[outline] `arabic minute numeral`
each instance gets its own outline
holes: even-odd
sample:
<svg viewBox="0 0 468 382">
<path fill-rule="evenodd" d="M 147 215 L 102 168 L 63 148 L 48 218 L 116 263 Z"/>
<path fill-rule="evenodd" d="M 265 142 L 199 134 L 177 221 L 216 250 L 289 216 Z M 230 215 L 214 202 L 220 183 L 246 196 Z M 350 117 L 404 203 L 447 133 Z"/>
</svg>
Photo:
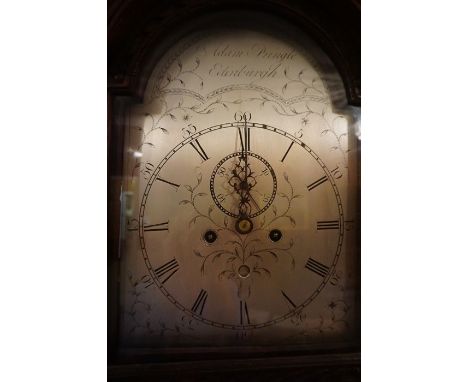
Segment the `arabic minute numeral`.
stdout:
<svg viewBox="0 0 468 382">
<path fill-rule="evenodd" d="M 138 220 L 134 218 L 132 219 L 127 220 L 127 230 L 130 231 L 138 231 Z"/>
<path fill-rule="evenodd" d="M 148 162 L 146 162 L 141 170 L 141 172 L 143 175 L 144 179 L 148 179 L 151 175 L 153 172 L 155 167 L 152 163 Z"/>
<path fill-rule="evenodd" d="M 345 225 L 345 230 L 347 231 L 351 231 L 354 227 L 354 220 L 346 220 L 344 221 Z"/>
<path fill-rule="evenodd" d="M 197 132 L 197 128 L 196 126 L 192 124 L 188 124 L 186 128 L 185 126 L 182 130 L 182 134 L 183 138 L 187 138 L 191 136 L 191 135 L 196 133 Z"/>
<path fill-rule="evenodd" d="M 338 180 L 339 179 L 343 176 L 343 174 L 339 168 L 338 165 L 336 168 L 330 171 L 334 178 Z"/>
<path fill-rule="evenodd" d="M 336 286 L 338 283 L 340 279 L 339 275 L 335 273 L 334 273 L 330 279 L 330 284 L 334 286 Z"/>
</svg>

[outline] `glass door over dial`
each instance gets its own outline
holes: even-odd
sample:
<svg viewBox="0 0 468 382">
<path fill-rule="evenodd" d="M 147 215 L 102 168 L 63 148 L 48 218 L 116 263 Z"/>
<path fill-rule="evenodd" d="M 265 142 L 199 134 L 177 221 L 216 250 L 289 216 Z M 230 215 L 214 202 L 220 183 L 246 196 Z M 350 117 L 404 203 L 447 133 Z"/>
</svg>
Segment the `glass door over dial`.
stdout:
<svg viewBox="0 0 468 382">
<path fill-rule="evenodd" d="M 341 80 L 320 49 L 304 51 L 298 41 L 290 36 L 243 28 L 221 29 L 194 34 L 182 39 L 163 55 L 148 80 L 143 101 L 130 105 L 126 130 L 125 168 L 121 257 L 121 308 L 120 333 L 123 343 L 129 346 L 169 347 L 173 346 L 286 345 L 345 343 L 355 337 L 358 324 L 358 274 L 356 242 L 358 183 L 357 141 L 352 117 L 336 107 Z"/>
</svg>

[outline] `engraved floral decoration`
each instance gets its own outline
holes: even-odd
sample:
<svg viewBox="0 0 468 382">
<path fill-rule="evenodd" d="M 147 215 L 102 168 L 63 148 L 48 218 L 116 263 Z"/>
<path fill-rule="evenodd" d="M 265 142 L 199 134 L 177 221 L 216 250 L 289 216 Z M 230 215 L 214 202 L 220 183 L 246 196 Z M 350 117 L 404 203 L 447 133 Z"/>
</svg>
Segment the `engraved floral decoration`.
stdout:
<svg viewBox="0 0 468 382">
<path fill-rule="evenodd" d="M 302 69 L 298 72 L 296 76 L 291 75 L 288 71 L 289 70 L 285 68 L 283 72 L 288 81 L 283 85 L 282 90 L 283 94 L 293 85 L 298 85 L 301 89 L 302 95 L 310 94 L 308 93 L 312 92 L 316 92 L 323 96 L 323 89 L 322 80 L 318 76 L 310 80 L 305 78 L 306 69 Z"/>
<path fill-rule="evenodd" d="M 347 155 L 349 151 L 347 148 L 348 131 L 342 127 L 347 125 L 339 123 L 347 120 L 344 116 L 335 114 L 331 111 L 329 106 L 325 104 L 320 107 L 313 107 L 307 101 L 303 102 L 302 106 L 293 106 L 284 102 L 280 102 L 273 98 L 262 95 L 259 97 L 253 97 L 238 99 L 231 102 L 235 104 L 250 103 L 258 103 L 260 107 L 264 107 L 269 104 L 273 110 L 280 115 L 286 117 L 296 117 L 300 118 L 300 124 L 305 127 L 312 125 L 320 128 L 320 134 L 322 137 L 329 136 L 336 142 L 330 147 L 330 151 L 338 151 L 343 158 L 343 163 L 347 168 Z M 319 123 L 311 124 L 314 117 Z M 231 103 L 227 101 L 221 101 L 225 103 Z"/>
<path fill-rule="evenodd" d="M 200 65 L 200 57 L 195 57 L 194 61 L 191 67 L 187 68 L 186 66 L 184 69 L 184 65 L 178 58 L 176 64 L 176 70 L 172 73 L 167 73 L 164 79 L 164 83 L 160 84 L 159 89 L 163 89 L 170 85 L 171 83 L 176 82 L 181 85 L 185 87 L 185 83 L 184 78 L 188 78 L 192 79 L 194 78 L 199 80 L 199 85 L 202 89 L 204 84 L 202 77 L 198 74 L 196 72 Z"/>
<path fill-rule="evenodd" d="M 179 333 L 184 332 L 184 335 L 194 336 L 190 332 L 194 330 L 191 316 L 181 315 L 176 322 L 169 325 L 161 320 L 157 321 L 151 319 L 153 309 L 151 304 L 147 303 L 144 298 L 146 289 L 152 285 L 153 281 L 149 275 L 145 275 L 139 278 L 128 273 L 127 279 L 130 285 L 129 293 L 131 297 L 131 302 L 128 306 L 127 310 L 124 312 L 131 322 L 128 334 L 133 334 L 138 331 L 150 336 L 158 336 L 161 338 L 170 333 Z"/>
<path fill-rule="evenodd" d="M 318 334 L 323 336 L 327 333 L 336 332 L 349 329 L 350 325 L 349 320 L 351 319 L 350 315 L 351 307 L 347 301 L 342 297 L 338 296 L 326 302 L 326 308 L 316 321 L 312 321 L 308 320 L 307 315 L 303 310 L 298 311 L 292 316 L 290 320 L 293 325 L 303 327 L 303 329 L 298 333 L 293 336 L 306 338 L 309 337 L 314 337 Z M 330 280 L 330 287 L 337 288 L 343 296 L 345 291 L 340 274 L 340 272 L 334 272 Z"/>
<path fill-rule="evenodd" d="M 191 207 L 195 214 L 189 222 L 189 227 L 197 221 L 203 219 L 208 221 L 219 232 L 226 232 L 229 239 L 213 250 L 204 251 L 194 250 L 194 255 L 200 258 L 200 271 L 202 275 L 205 273 L 207 264 L 221 262 L 221 269 L 217 275 L 219 280 L 229 280 L 237 284 L 239 298 L 249 298 L 254 280 L 258 277 L 271 277 L 272 271 L 268 264 L 268 260 L 280 261 L 280 259 L 288 259 L 292 270 L 295 266 L 294 256 L 288 251 L 294 246 L 294 240 L 292 239 L 285 243 L 276 243 L 265 240 L 266 234 L 272 225 L 280 220 L 286 220 L 294 227 L 296 223 L 291 213 L 291 208 L 294 201 L 302 196 L 295 193 L 286 172 L 283 177 L 289 186 L 288 193 L 278 193 L 280 201 L 272 205 L 271 211 L 264 214 L 257 227 L 247 234 L 243 235 L 231 228 L 232 221 L 225 215 L 223 222 L 219 223 L 213 214 L 214 204 L 210 204 L 206 212 L 202 211 L 200 206 L 206 205 L 207 193 L 197 191 L 202 181 L 202 174 L 198 173 L 196 186 L 187 185 L 184 186 L 189 193 L 190 197 L 179 202 L 180 205 L 186 205 Z M 277 205 L 283 205 L 281 212 Z"/>
</svg>

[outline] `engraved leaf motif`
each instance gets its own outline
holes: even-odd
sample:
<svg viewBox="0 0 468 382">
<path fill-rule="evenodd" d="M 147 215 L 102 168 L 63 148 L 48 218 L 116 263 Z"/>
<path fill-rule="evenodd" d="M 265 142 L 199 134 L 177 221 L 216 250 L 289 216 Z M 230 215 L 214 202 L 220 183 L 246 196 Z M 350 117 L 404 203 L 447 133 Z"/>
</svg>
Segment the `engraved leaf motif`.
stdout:
<svg viewBox="0 0 468 382">
<path fill-rule="evenodd" d="M 225 270 L 221 272 L 218 276 L 219 279 L 222 279 L 223 277 L 227 277 L 227 279 L 232 279 L 234 277 L 234 273 L 230 270 Z"/>
<path fill-rule="evenodd" d="M 175 115 L 171 113 L 169 113 L 169 117 L 170 116 L 172 120 L 176 120 L 177 119 Z"/>
<path fill-rule="evenodd" d="M 190 185 L 186 185 L 184 186 L 189 192 L 193 192 L 193 190 L 191 186 Z"/>
<path fill-rule="evenodd" d="M 267 253 L 271 254 L 275 259 L 277 263 L 278 259 L 278 258 L 277 254 L 272 251 L 267 251 Z"/>
<path fill-rule="evenodd" d="M 284 179 L 288 182 L 289 182 L 289 180 L 288 176 L 286 172 L 284 172 L 283 177 L 284 175 Z"/>
<path fill-rule="evenodd" d="M 227 217 L 224 217 L 224 225 L 227 229 L 228 224 L 228 220 Z"/>
<path fill-rule="evenodd" d="M 184 205 L 189 204 L 192 202 L 188 200 L 181 200 L 179 203 L 179 205 Z"/>
<path fill-rule="evenodd" d="M 263 262 L 263 260 L 262 256 L 258 255 L 259 254 L 252 253 L 250 256 L 254 257 L 258 259 Z"/>
<path fill-rule="evenodd" d="M 189 227 L 191 227 L 191 225 L 195 223 L 198 217 L 199 219 L 200 215 L 198 215 L 196 216 L 189 221 Z"/>
<path fill-rule="evenodd" d="M 269 277 L 271 277 L 271 272 L 267 269 L 263 267 L 255 267 L 253 272 L 259 274 L 259 275 L 263 274 L 260 272 L 262 272 Z"/>
<path fill-rule="evenodd" d="M 293 227 L 297 226 L 296 225 L 296 223 L 295 219 L 291 216 L 289 216 L 289 219 Z"/>
<path fill-rule="evenodd" d="M 276 205 L 273 205 L 272 208 L 272 210 L 275 216 L 277 215 L 277 209 Z"/>
</svg>

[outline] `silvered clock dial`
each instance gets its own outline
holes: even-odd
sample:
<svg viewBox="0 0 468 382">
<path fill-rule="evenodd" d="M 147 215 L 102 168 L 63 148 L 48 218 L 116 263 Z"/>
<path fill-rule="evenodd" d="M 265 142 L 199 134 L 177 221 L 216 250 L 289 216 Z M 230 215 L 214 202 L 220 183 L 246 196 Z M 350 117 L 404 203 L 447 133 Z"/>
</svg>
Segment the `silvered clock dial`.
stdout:
<svg viewBox="0 0 468 382">
<path fill-rule="evenodd" d="M 348 341 L 355 329 L 357 272 L 353 229 L 356 218 L 357 167 L 355 153 L 356 140 L 348 115 L 336 108 L 330 82 L 336 89 L 340 82 L 336 74 L 319 51 L 306 53 L 289 37 L 246 29 L 219 29 L 186 37 L 164 54 L 149 78 L 143 102 L 131 107 L 127 132 L 126 183 L 123 209 L 127 223 L 122 253 L 122 301 L 121 336 L 128 345 L 160 347 L 199 345 L 321 344 Z"/>
</svg>

